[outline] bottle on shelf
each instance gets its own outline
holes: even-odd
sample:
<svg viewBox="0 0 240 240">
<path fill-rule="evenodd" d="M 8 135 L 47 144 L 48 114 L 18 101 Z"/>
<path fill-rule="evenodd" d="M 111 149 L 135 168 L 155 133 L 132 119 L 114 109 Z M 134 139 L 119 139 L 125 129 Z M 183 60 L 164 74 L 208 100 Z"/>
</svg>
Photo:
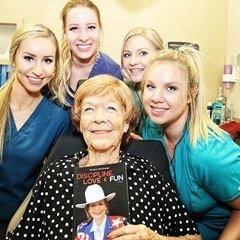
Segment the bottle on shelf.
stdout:
<svg viewBox="0 0 240 240">
<path fill-rule="evenodd" d="M 212 119 L 212 113 L 213 107 L 211 102 L 208 102 L 207 107 L 207 113 L 210 119 Z"/>
<path fill-rule="evenodd" d="M 213 103 L 212 106 L 212 118 L 213 122 L 214 122 L 218 125 L 225 122 L 225 112 L 227 100 L 223 93 L 222 94 L 222 89 L 220 86 L 218 95 L 216 99 Z"/>
<path fill-rule="evenodd" d="M 225 121 L 227 122 L 231 122 L 233 119 L 233 106 L 230 100 L 228 98 L 227 101 L 225 111 Z"/>
</svg>

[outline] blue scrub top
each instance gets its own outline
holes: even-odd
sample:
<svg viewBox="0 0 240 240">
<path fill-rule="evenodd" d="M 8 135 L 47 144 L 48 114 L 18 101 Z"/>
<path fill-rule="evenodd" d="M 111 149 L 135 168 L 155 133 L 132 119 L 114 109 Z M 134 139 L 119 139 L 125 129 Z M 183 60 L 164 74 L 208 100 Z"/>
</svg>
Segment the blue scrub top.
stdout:
<svg viewBox="0 0 240 240">
<path fill-rule="evenodd" d="M 90 73 L 89 78 L 92 77 L 103 74 L 108 74 L 113 76 L 121 80 L 123 80 L 123 77 L 121 73 L 121 69 L 119 64 L 118 64 L 111 58 L 106 54 L 101 52 L 99 52 L 99 57 L 97 60 Z"/>
<path fill-rule="evenodd" d="M 22 202 L 30 190 L 40 171 L 43 161 L 58 137 L 62 134 L 69 132 L 71 124 L 69 116 L 66 112 L 44 97 L 43 98 L 35 110 L 21 128 L 17 131 L 13 117 L 11 113 L 8 123 L 4 146 L 2 163 L 0 165 L 0 220 L 9 220 Z"/>
<path fill-rule="evenodd" d="M 107 55 L 105 53 L 99 52 L 99 56 L 94 65 L 89 75 L 89 78 L 99 75 L 106 74 L 113 76 L 121 80 L 123 80 L 123 77 L 122 77 L 120 65 L 118 64 L 112 59 Z M 72 106 L 74 102 L 74 98 L 67 93 L 67 102 Z M 74 91 L 70 89 L 72 92 L 72 94 L 76 94 L 75 93 Z M 68 107 L 65 108 L 68 109 Z M 81 80 L 80 78 L 79 80 Z"/>
<path fill-rule="evenodd" d="M 189 140 L 189 135 L 188 131 L 184 131 L 182 136 L 176 146 L 174 156 L 170 165 L 171 174 L 179 192 L 181 200 L 194 215 L 198 224 L 199 230 L 204 240 L 213 240 L 218 239 L 230 216 L 231 210 L 226 203 L 240 197 L 240 147 L 232 141 L 232 140 L 226 133 L 221 141 L 212 136 L 209 137 L 208 143 L 202 140 L 198 141 L 195 147 L 192 146 Z"/>
<path fill-rule="evenodd" d="M 212 136 L 209 137 L 208 143 L 202 140 L 198 140 L 197 144 L 194 148 L 189 141 L 189 132 L 185 129 L 180 140 L 176 146 L 173 159 L 169 159 L 171 174 L 176 184 L 182 201 L 193 214 L 198 224 L 199 230 L 204 240 L 214 240 L 218 239 L 232 211 L 226 203 L 240 197 L 240 148 L 226 133 L 221 141 Z M 154 124 L 148 116 L 145 120 L 142 135 L 144 139 L 151 139 L 160 140 L 164 143 L 164 134 L 159 125 Z"/>
</svg>

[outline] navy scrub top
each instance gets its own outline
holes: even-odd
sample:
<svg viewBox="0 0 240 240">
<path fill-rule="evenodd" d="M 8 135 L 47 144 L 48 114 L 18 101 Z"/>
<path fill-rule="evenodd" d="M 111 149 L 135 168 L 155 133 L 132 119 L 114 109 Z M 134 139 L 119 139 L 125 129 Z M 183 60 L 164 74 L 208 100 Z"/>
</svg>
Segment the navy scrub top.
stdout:
<svg viewBox="0 0 240 240">
<path fill-rule="evenodd" d="M 70 126 L 70 122 L 69 115 L 64 110 L 57 106 L 49 100 L 44 97 L 34 111 L 21 128 L 17 130 L 12 114 L 10 113 L 5 141 L 4 145 L 2 163 L 0 163 L 0 221 L 9 220 L 22 202 L 30 190 L 40 171 L 43 161 L 58 137 L 62 134 L 69 132 Z"/>
</svg>

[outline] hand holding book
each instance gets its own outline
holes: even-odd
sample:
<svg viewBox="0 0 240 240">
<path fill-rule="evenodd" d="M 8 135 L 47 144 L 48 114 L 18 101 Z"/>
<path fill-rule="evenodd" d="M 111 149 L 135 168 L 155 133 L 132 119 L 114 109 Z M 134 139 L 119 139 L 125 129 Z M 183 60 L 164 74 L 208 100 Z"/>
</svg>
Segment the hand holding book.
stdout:
<svg viewBox="0 0 240 240">
<path fill-rule="evenodd" d="M 111 232 L 108 236 L 108 240 L 119 240 L 117 239 L 126 240 L 135 240 L 139 239 L 150 240 L 168 240 L 166 239 L 177 240 L 183 239 L 188 240 L 199 240 L 201 239 L 199 235 L 188 235 L 180 237 L 172 237 L 160 235 L 149 228 L 142 224 L 137 224 L 139 225 L 130 225 L 124 226 Z"/>
<path fill-rule="evenodd" d="M 118 237 L 121 237 L 122 240 L 124 236 L 124 240 L 133 240 L 137 239 L 152 240 L 166 240 L 166 237 L 160 235 L 156 233 L 152 230 L 144 225 L 140 224 L 138 225 L 128 225 L 124 227 L 117 229 L 116 230 L 111 232 L 108 236 L 108 240 L 118 239 Z"/>
</svg>

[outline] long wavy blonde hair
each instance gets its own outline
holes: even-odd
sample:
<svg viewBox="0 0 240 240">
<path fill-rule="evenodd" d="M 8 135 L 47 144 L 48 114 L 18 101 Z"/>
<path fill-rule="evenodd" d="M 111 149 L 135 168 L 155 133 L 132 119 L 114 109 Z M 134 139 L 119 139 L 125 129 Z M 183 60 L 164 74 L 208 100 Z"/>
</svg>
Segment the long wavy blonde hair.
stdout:
<svg viewBox="0 0 240 240">
<path fill-rule="evenodd" d="M 69 84 L 71 75 L 72 65 L 72 56 L 69 44 L 65 34 L 66 26 L 66 21 L 67 15 L 71 9 L 78 7 L 85 7 L 93 10 L 96 14 L 100 28 L 102 28 L 100 13 L 98 8 L 92 1 L 88 0 L 69 0 L 62 10 L 61 14 L 61 18 L 63 26 L 62 40 L 61 47 L 61 65 L 60 78 L 59 91 L 59 95 L 61 95 L 61 100 L 65 105 L 69 106 L 69 104 L 66 100 L 66 98 L 67 92 L 70 96 L 74 97 L 70 90 Z"/>
<path fill-rule="evenodd" d="M 9 119 L 10 108 L 9 107 L 10 97 L 12 89 L 13 84 L 16 78 L 16 76 L 13 65 L 14 65 L 15 59 L 16 54 L 23 41 L 27 39 L 42 37 L 43 38 L 49 38 L 54 44 L 56 48 L 55 65 L 55 73 L 48 85 L 49 90 L 51 91 L 54 99 L 58 98 L 59 72 L 59 48 L 57 39 L 53 32 L 47 27 L 43 25 L 39 24 L 26 24 L 17 29 L 12 38 L 10 48 L 9 55 L 11 70 L 10 78 L 0 89 L 0 148 L 0 158 L 2 162 L 3 149 L 6 131 L 7 122 Z"/>
<path fill-rule="evenodd" d="M 204 99 L 203 80 L 202 59 L 201 61 L 202 54 L 190 46 L 183 46 L 178 49 L 174 50 L 170 49 L 157 52 L 148 66 L 146 70 L 144 76 L 150 70 L 151 66 L 155 63 L 171 63 L 178 67 L 182 71 L 186 73 L 187 84 L 187 88 L 188 96 L 191 101 L 189 105 L 188 130 L 189 128 L 190 141 L 193 146 L 195 146 L 199 138 L 207 142 L 210 135 L 215 137 L 221 140 L 223 131 L 208 117 L 207 113 Z M 142 91 L 144 91 L 144 80 L 142 86 Z M 198 91 L 193 91 L 194 87 Z"/>
</svg>

